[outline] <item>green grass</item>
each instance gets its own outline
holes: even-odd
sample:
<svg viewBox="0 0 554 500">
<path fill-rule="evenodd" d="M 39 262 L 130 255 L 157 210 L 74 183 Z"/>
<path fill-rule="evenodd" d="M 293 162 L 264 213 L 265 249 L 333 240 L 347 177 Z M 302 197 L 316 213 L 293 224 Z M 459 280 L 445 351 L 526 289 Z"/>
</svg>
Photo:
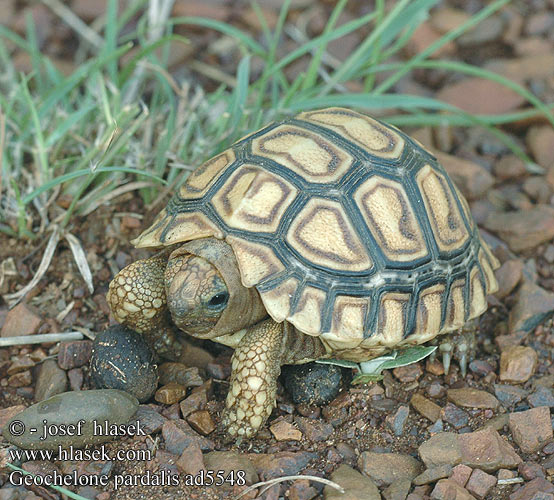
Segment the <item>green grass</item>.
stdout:
<svg viewBox="0 0 554 500">
<path fill-rule="evenodd" d="M 0 66 L 5 68 L 0 77 L 0 154 L 2 177 L 1 192 L 0 231 L 19 238 L 37 238 L 53 225 L 69 232 L 80 216 L 91 214 L 100 204 L 130 190 L 138 189 L 145 202 L 158 208 L 163 195 L 179 186 L 191 170 L 241 137 L 272 120 L 306 110 L 335 105 L 345 106 L 369 112 L 393 109 L 402 112 L 386 119 L 394 125 L 428 125 L 479 126 L 489 129 L 533 170 L 539 169 L 524 152 L 498 125 L 542 113 L 554 125 L 552 110 L 523 87 L 499 75 L 465 63 L 429 58 L 433 53 L 506 5 L 510 0 L 495 0 L 465 23 L 410 59 L 398 63 L 399 53 L 439 0 L 400 0 L 387 12 L 383 0 L 377 1 L 375 11 L 340 25 L 338 20 L 348 1 L 338 1 L 320 37 L 299 43 L 296 49 L 281 57 L 280 45 L 285 38 L 290 1 L 284 1 L 275 29 L 270 30 L 258 5 L 252 4 L 264 30 L 261 40 L 235 27 L 212 19 L 189 17 L 165 19 L 163 12 L 151 12 L 145 0 L 127 3 L 126 9 L 118 13 L 118 0 L 109 0 L 99 35 L 101 43 L 77 50 L 78 57 L 86 56 L 71 75 L 64 77 L 50 60 L 39 51 L 33 18 L 28 17 L 24 39 L 0 26 Z M 533 108 L 502 115 L 470 115 L 434 98 L 396 94 L 394 85 L 409 72 L 419 68 L 436 69 L 491 79 L 521 94 Z M 225 74 L 220 68 L 209 68 L 210 77 L 220 84 L 215 91 L 207 92 L 183 81 L 177 83 L 167 72 L 169 43 L 189 43 L 173 32 L 174 27 L 194 25 L 214 30 L 235 40 L 242 54 L 234 75 Z M 346 60 L 331 64 L 326 52 L 327 44 L 350 33 L 368 27 L 370 33 Z M 29 53 L 33 71 L 28 75 L 18 75 L 10 59 L 10 44 Z M 309 59 L 305 71 L 292 80 L 286 74 L 287 67 L 302 57 Z M 73 197 L 68 209 L 57 208 L 54 203 L 60 193 Z M 123 31 L 129 19 L 138 14 L 140 18 L 133 32 Z M 353 94 L 344 89 L 347 82 L 357 82 L 364 91 Z M 263 61 L 262 70 L 253 74 L 254 62 Z"/>
</svg>

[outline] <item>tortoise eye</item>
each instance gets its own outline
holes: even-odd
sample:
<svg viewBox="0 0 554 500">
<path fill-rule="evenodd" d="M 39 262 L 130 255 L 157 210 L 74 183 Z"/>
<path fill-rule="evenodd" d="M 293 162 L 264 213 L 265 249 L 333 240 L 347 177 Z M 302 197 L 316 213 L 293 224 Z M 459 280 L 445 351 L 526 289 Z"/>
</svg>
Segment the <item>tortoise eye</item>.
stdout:
<svg viewBox="0 0 554 500">
<path fill-rule="evenodd" d="M 217 310 L 222 309 L 226 306 L 227 302 L 228 302 L 229 296 L 228 292 L 220 292 L 222 293 L 218 293 L 211 298 L 208 303 L 208 307 L 213 310 Z"/>
</svg>

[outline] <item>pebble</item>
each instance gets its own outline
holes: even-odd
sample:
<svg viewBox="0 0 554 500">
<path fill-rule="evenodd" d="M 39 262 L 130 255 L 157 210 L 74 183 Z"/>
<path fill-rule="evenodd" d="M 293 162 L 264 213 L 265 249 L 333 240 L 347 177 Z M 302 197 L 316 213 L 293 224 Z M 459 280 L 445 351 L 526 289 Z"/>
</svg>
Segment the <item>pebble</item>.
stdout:
<svg viewBox="0 0 554 500">
<path fill-rule="evenodd" d="M 526 346 L 512 346 L 501 352 L 499 379 L 504 382 L 519 383 L 526 382 L 534 374 L 538 361 L 537 353 L 530 347 Z"/>
<path fill-rule="evenodd" d="M 510 312 L 509 319 L 509 332 L 513 333 L 521 331 L 526 332 L 530 332 L 550 316 L 554 311 L 554 293 L 550 292 L 535 284 L 525 280 L 520 287 L 516 295 L 516 301 Z"/>
<path fill-rule="evenodd" d="M 504 32 L 506 25 L 505 19 L 500 15 L 493 15 L 484 19 L 476 26 L 462 34 L 455 42 L 462 47 L 476 47 L 484 44 L 493 42 L 500 39 Z"/>
<path fill-rule="evenodd" d="M 519 489 L 510 495 L 509 500 L 552 500 L 552 494 L 554 494 L 554 485 L 553 483 L 542 478 L 536 478 L 529 482 Z"/>
<path fill-rule="evenodd" d="M 89 340 L 83 340 L 79 341 L 63 342 L 59 344 L 58 359 L 58 364 L 60 368 L 67 370 L 83 366 L 89 362 L 92 350 L 92 342 Z"/>
<path fill-rule="evenodd" d="M 510 154 L 501 157 L 497 162 L 494 162 L 492 168 L 495 178 L 500 181 L 511 180 L 518 180 L 527 174 L 525 163 L 517 156 Z"/>
<path fill-rule="evenodd" d="M 464 464 L 460 464 L 453 467 L 452 472 L 450 478 L 464 488 L 468 481 L 473 471 L 473 469 Z"/>
<path fill-rule="evenodd" d="M 186 387 L 200 387 L 204 382 L 200 375 L 198 367 L 193 367 L 195 366 L 188 367 L 181 363 L 171 362 L 165 362 L 160 365 L 158 369 L 160 384 L 165 385 L 174 382 Z"/>
<path fill-rule="evenodd" d="M 197 445 L 191 445 L 182 453 L 175 463 L 180 473 L 183 474 L 197 475 L 203 470 L 205 470 L 205 466 L 202 452 Z"/>
<path fill-rule="evenodd" d="M 210 451 L 214 449 L 215 445 L 210 439 L 199 435 L 194 431 L 186 421 L 179 419 L 175 420 L 167 420 L 163 423 L 162 430 L 162 434 L 165 441 L 165 450 L 176 455 L 181 455 L 185 449 L 192 445 L 197 445 L 202 451 Z"/>
<path fill-rule="evenodd" d="M 550 126 L 533 126 L 528 131 L 525 138 L 528 147 L 533 157 L 538 164 L 544 168 L 548 168 L 554 165 L 554 129 Z"/>
<path fill-rule="evenodd" d="M 430 23 L 441 33 L 446 33 L 457 28 L 466 22 L 470 16 L 463 10 L 445 6 L 432 11 Z"/>
<path fill-rule="evenodd" d="M 500 268 L 495 271 L 495 275 L 497 279 L 499 288 L 494 294 L 497 298 L 502 299 L 510 294 L 521 280 L 524 265 L 522 261 L 518 259 L 510 259 L 502 264 Z"/>
<path fill-rule="evenodd" d="M 496 477 L 489 474 L 479 469 L 474 469 L 465 487 L 470 493 L 479 499 L 483 499 L 496 484 L 497 480 Z"/>
<path fill-rule="evenodd" d="M 441 479 L 449 477 L 451 474 L 453 469 L 450 464 L 444 464 L 438 466 L 426 469 L 424 472 L 417 476 L 412 481 L 414 485 L 422 485 L 431 483 Z"/>
<path fill-rule="evenodd" d="M 425 21 L 420 24 L 419 25 L 412 35 L 406 47 L 409 54 L 413 54 L 414 55 L 420 53 L 433 43 L 440 38 L 441 35 L 435 30 L 431 23 Z M 429 57 L 432 59 L 443 57 L 450 55 L 455 51 L 455 44 L 450 41 L 445 44 L 439 49 L 434 51 Z"/>
<path fill-rule="evenodd" d="M 318 491 L 314 487 L 310 485 L 310 481 L 306 479 L 298 479 L 293 481 L 288 491 L 288 500 L 311 500 L 318 496 Z"/>
<path fill-rule="evenodd" d="M 518 465 L 518 471 L 525 480 L 529 481 L 538 477 L 545 477 L 544 471 L 542 466 L 537 463 L 529 462 L 525 462 Z"/>
<path fill-rule="evenodd" d="M 9 311 L 6 316 L 5 321 L 0 332 L 0 337 L 6 337 L 36 334 L 42 322 L 40 314 L 37 309 L 30 305 L 23 302 L 21 302 Z"/>
<path fill-rule="evenodd" d="M 412 480 L 422 472 L 422 465 L 418 460 L 411 456 L 406 454 L 392 453 L 380 453 L 365 451 L 360 456 L 358 460 L 358 467 L 360 471 L 371 478 L 379 486 L 384 486 L 401 479 L 407 479 Z"/>
<path fill-rule="evenodd" d="M 296 424 L 304 436 L 309 440 L 313 442 L 319 442 L 324 441 L 331 437 L 334 431 L 333 425 L 319 420 L 314 420 L 304 417 L 297 416 L 295 419 Z"/>
<path fill-rule="evenodd" d="M 76 391 L 81 390 L 83 386 L 84 376 L 82 368 L 75 368 L 67 371 L 67 375 L 69 382 L 69 386 L 71 390 Z"/>
<path fill-rule="evenodd" d="M 465 411 L 450 403 L 447 403 L 441 410 L 441 419 L 446 422 L 452 425 L 456 429 L 460 429 L 468 425 L 469 421 L 469 415 Z"/>
<path fill-rule="evenodd" d="M 479 468 L 487 472 L 493 472 L 501 468 L 514 468 L 521 462 L 521 458 L 516 454 L 512 446 L 500 436 L 496 430 L 489 428 L 485 429 L 473 432 L 461 434 L 446 432 L 436 434 L 419 446 L 419 455 L 428 468 L 446 464 L 454 466 L 461 463 L 473 468 Z"/>
<path fill-rule="evenodd" d="M 386 418 L 386 423 L 397 437 L 402 436 L 404 432 L 404 427 L 407 421 L 409 414 L 409 407 L 407 406 L 401 405 L 393 415 L 388 415 Z"/>
<path fill-rule="evenodd" d="M 265 481 L 279 477 L 291 475 L 297 475 L 313 460 L 317 457 L 317 453 L 303 451 L 297 452 L 284 451 L 270 454 L 249 453 L 247 457 L 251 460 L 255 467 L 261 481 Z"/>
<path fill-rule="evenodd" d="M 207 410 L 199 410 L 190 414 L 186 419 L 186 420 L 191 426 L 194 430 L 203 435 L 206 436 L 215 430 L 216 426 L 210 414 Z"/>
<path fill-rule="evenodd" d="M 302 439 L 302 432 L 296 427 L 292 424 L 284 420 L 280 420 L 270 425 L 270 430 L 273 435 L 277 441 L 285 441 L 289 440 L 298 441 Z"/>
<path fill-rule="evenodd" d="M 180 402 L 180 408 L 182 417 L 185 418 L 193 412 L 199 410 L 204 409 L 206 405 L 208 400 L 206 391 L 198 391 L 190 394 L 190 395 Z"/>
<path fill-rule="evenodd" d="M 522 186 L 523 191 L 536 203 L 547 203 L 552 193 L 550 187 L 543 176 L 536 175 L 526 179 Z"/>
<path fill-rule="evenodd" d="M 554 15 L 549 12 L 542 11 L 530 15 L 527 19 L 525 25 L 525 33 L 532 36 L 548 34 L 554 27 Z"/>
<path fill-rule="evenodd" d="M 379 491 L 374 481 L 370 478 L 363 475 L 348 465 L 342 464 L 331 474 L 330 479 L 341 486 L 345 490 L 344 494 L 329 486 L 325 486 L 323 493 L 324 500 L 380 500 L 381 498 Z"/>
<path fill-rule="evenodd" d="M 285 365 L 282 370 L 283 384 L 290 395 L 292 400 L 295 404 L 304 403 L 302 404 L 322 406 L 334 399 L 339 393 L 341 386 L 343 369 L 338 366 L 313 362 L 300 365 Z"/>
<path fill-rule="evenodd" d="M 161 387 L 155 392 L 154 399 L 158 402 L 169 405 L 177 403 L 183 399 L 186 395 L 187 391 L 186 387 L 174 382 L 171 382 Z"/>
<path fill-rule="evenodd" d="M 549 53 L 539 54 L 532 56 L 528 56 L 512 59 L 500 58 L 495 58 L 485 64 L 483 68 L 498 73 L 512 80 L 519 81 L 532 79 L 549 78 L 552 74 L 552 67 L 554 67 L 554 55 L 551 50 Z"/>
<path fill-rule="evenodd" d="M 469 77 L 457 82 L 448 84 L 436 93 L 436 98 L 447 103 L 457 107 L 468 113 L 475 114 L 499 114 L 508 112 L 513 110 L 525 103 L 525 99 L 514 91 L 497 82 L 477 77 Z"/>
<path fill-rule="evenodd" d="M 58 366 L 55 360 L 51 359 L 46 359 L 41 365 L 37 378 L 35 389 L 35 401 L 39 402 L 66 391 L 68 384 L 68 378 L 66 372 Z"/>
<path fill-rule="evenodd" d="M 508 408 L 516 404 L 526 397 L 529 392 L 524 389 L 516 386 L 500 384 L 495 384 L 494 387 L 496 397 L 498 398 L 504 407 Z"/>
<path fill-rule="evenodd" d="M 414 408 L 417 411 L 426 418 L 432 422 L 436 422 L 440 418 L 441 408 L 436 404 L 430 400 L 419 394 L 415 393 L 411 398 L 410 403 Z"/>
<path fill-rule="evenodd" d="M 494 179 L 490 173 L 482 166 L 472 161 L 437 151 L 434 154 L 452 178 L 467 200 L 471 201 L 479 198 L 491 188 L 494 183 Z"/>
<path fill-rule="evenodd" d="M 167 420 L 154 409 L 159 407 L 152 405 L 140 405 L 135 414 L 134 418 L 140 422 L 141 428 L 147 435 L 153 434 L 162 430 L 163 423 Z"/>
<path fill-rule="evenodd" d="M 405 366 L 394 368 L 392 372 L 395 378 L 401 382 L 406 383 L 414 382 L 420 378 L 423 372 L 419 363 L 412 363 Z"/>
<path fill-rule="evenodd" d="M 30 370 L 24 370 L 26 371 L 19 372 L 12 375 L 8 378 L 8 386 L 16 388 L 26 387 L 32 384 L 32 375 Z"/>
<path fill-rule="evenodd" d="M 536 389 L 534 393 L 528 396 L 527 399 L 529 403 L 532 407 L 541 407 L 541 406 L 553 408 L 554 406 L 554 390 L 543 386 L 541 386 Z"/>
<path fill-rule="evenodd" d="M 28 370 L 34 367 L 35 363 L 29 355 L 20 355 L 11 363 L 7 370 L 7 375 L 11 375 Z"/>
<path fill-rule="evenodd" d="M 102 388 L 123 390 L 133 395 L 141 402 L 147 401 L 155 392 L 158 380 L 157 366 L 154 361 L 154 354 L 142 336 L 130 329 L 121 325 L 114 325 L 97 335 L 93 342 L 90 362 L 91 374 L 97 387 Z"/>
<path fill-rule="evenodd" d="M 538 205 L 526 210 L 521 210 L 502 213 L 497 212 L 490 215 L 486 220 L 484 225 L 486 229 L 495 233 L 503 240 L 507 243 L 511 250 L 515 252 L 532 249 L 543 243 L 551 240 L 554 236 L 554 208 L 546 205 Z"/>
<path fill-rule="evenodd" d="M 484 360 L 474 360 L 470 362 L 469 367 L 470 371 L 475 374 L 481 376 L 486 376 L 490 374 L 490 373 L 494 371 L 494 367 L 488 362 Z"/>
<path fill-rule="evenodd" d="M 93 420 L 101 424 L 106 421 L 110 424 L 126 424 L 135 413 L 138 407 L 138 402 L 134 396 L 119 390 L 109 389 L 107 390 L 93 390 L 62 393 L 29 407 L 12 418 L 3 429 L 3 435 L 6 440 L 23 449 L 57 449 L 59 444 L 63 447 L 73 446 L 77 448 L 113 440 L 113 436 L 105 436 L 98 433 L 95 436 Z M 41 440 L 42 432 L 30 433 L 28 429 L 34 428 L 43 429 L 43 420 L 47 420 L 48 424 L 63 425 L 76 424 L 81 419 L 85 421 L 81 430 L 81 435 L 51 436 L 45 440 Z M 13 436 L 7 429 L 13 419 L 21 420 L 28 431 L 19 436 Z"/>
<path fill-rule="evenodd" d="M 251 460 L 243 453 L 232 451 L 213 451 L 204 455 L 204 463 L 207 470 L 221 470 L 225 471 L 223 476 L 227 477 L 231 472 L 244 471 L 245 473 L 245 481 L 247 485 L 255 484 L 258 480 L 258 474 L 255 466 Z"/>
<path fill-rule="evenodd" d="M 447 392 L 447 397 L 449 401 L 451 401 L 458 406 L 469 408 L 485 408 L 496 409 L 500 404 L 498 400 L 491 394 L 485 391 L 473 388 L 465 387 L 467 388 L 453 389 L 449 389 Z"/>
<path fill-rule="evenodd" d="M 435 486 L 431 494 L 431 499 L 436 500 L 475 500 L 475 497 L 470 494 L 467 490 L 450 479 L 440 479 Z"/>
<path fill-rule="evenodd" d="M 548 407 L 538 407 L 526 411 L 511 413 L 509 415 L 509 427 L 514 440 L 523 452 L 528 453 L 532 453 L 542 448 L 547 442 L 553 438 L 553 432 L 550 417 L 550 411 Z"/>
<path fill-rule="evenodd" d="M 382 491 L 383 498 L 386 500 L 405 500 L 409 493 L 411 488 L 411 481 L 407 479 L 399 480 L 392 483 Z"/>
</svg>

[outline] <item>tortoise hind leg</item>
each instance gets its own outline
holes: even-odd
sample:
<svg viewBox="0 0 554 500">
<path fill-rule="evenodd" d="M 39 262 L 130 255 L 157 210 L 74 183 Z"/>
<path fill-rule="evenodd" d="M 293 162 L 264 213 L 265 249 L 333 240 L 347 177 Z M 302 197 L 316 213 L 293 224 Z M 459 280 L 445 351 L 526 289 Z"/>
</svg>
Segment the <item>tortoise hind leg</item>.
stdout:
<svg viewBox="0 0 554 500">
<path fill-rule="evenodd" d="M 433 343 L 437 343 L 439 347 L 433 354 L 431 359 L 435 359 L 435 353 L 441 354 L 445 374 L 448 374 L 452 360 L 456 360 L 459 364 L 462 377 L 466 377 L 468 363 L 474 358 L 476 346 L 476 340 L 475 336 L 477 325 L 474 321 L 470 321 L 459 330 L 440 337 Z"/>
<path fill-rule="evenodd" d="M 182 353 L 183 347 L 176 339 L 176 330 L 169 320 L 164 281 L 164 272 L 167 265 L 169 251 L 163 251 L 147 259 L 139 260 L 134 262 L 120 271 L 110 283 L 108 292 L 106 297 L 114 318 L 120 323 L 143 335 L 146 340 L 157 354 L 167 358 L 177 360 Z"/>
</svg>

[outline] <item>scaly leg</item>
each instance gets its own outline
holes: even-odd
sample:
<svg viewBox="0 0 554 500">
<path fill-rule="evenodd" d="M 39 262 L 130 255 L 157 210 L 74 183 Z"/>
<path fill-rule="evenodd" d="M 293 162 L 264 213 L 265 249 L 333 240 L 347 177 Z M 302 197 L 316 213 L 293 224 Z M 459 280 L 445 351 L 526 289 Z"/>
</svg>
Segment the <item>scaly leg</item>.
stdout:
<svg viewBox="0 0 554 500">
<path fill-rule="evenodd" d="M 120 271 L 110 283 L 108 293 L 106 297 L 114 318 L 120 323 L 143 335 L 146 340 L 157 354 L 168 359 L 178 360 L 185 348 L 177 339 L 177 328 L 171 323 L 167 305 L 164 281 L 164 272 L 167 265 L 168 250 L 157 254 L 150 258 L 136 261 Z"/>
<path fill-rule="evenodd" d="M 468 362 L 472 360 L 474 356 L 476 344 L 475 334 L 476 330 L 476 324 L 470 322 L 465 326 L 459 330 L 437 338 L 434 343 L 438 343 L 439 347 L 432 356 L 431 359 L 435 359 L 435 353 L 439 352 L 442 356 L 442 363 L 444 368 L 445 374 L 448 374 L 452 359 L 457 360 L 460 367 L 462 377 L 466 377 Z"/>
</svg>

